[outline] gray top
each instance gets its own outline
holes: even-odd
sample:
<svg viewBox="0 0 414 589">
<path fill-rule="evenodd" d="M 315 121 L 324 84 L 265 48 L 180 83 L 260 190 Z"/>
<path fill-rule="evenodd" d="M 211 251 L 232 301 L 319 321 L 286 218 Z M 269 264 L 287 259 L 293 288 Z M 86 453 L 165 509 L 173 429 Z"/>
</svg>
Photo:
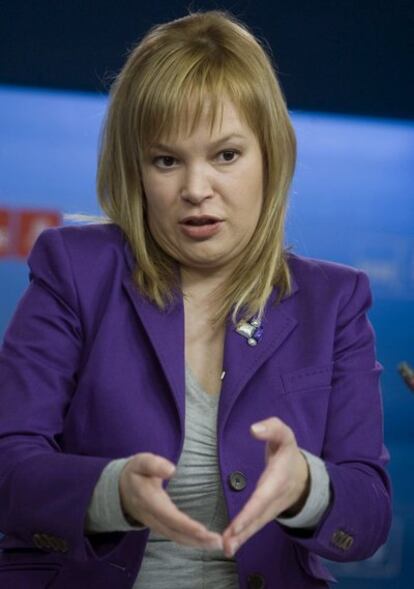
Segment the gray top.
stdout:
<svg viewBox="0 0 414 589">
<path fill-rule="evenodd" d="M 210 395 L 201 388 L 188 368 L 186 374 L 186 410 L 184 446 L 175 473 L 168 486 L 168 493 L 178 508 L 213 531 L 222 533 L 229 523 L 221 483 L 217 459 L 216 442 L 216 426 L 219 395 Z M 239 586 L 235 560 L 226 558 L 221 551 L 207 551 L 181 546 L 151 531 L 140 570 L 132 589 L 169 589 L 172 585 L 184 589 L 206 589 L 219 587 L 223 589 L 235 589 Z M 87 533 L 94 533 L 114 531 L 130 531 L 140 529 L 127 522 L 121 510 L 118 484 L 121 471 L 129 457 L 110 462 L 103 471 L 94 491 L 88 511 L 85 526 Z M 323 461 L 303 450 L 310 467 L 311 479 L 310 495 L 302 511 L 293 518 L 277 520 L 286 525 L 293 527 L 315 527 L 329 503 L 329 478 Z"/>
</svg>

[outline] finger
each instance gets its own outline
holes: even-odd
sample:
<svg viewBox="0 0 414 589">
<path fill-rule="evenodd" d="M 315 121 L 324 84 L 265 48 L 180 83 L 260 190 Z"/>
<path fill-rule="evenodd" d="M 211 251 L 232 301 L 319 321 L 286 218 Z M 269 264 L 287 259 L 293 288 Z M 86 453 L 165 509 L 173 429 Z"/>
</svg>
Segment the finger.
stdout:
<svg viewBox="0 0 414 589">
<path fill-rule="evenodd" d="M 130 467 L 133 472 L 145 476 L 153 476 L 165 479 L 171 478 L 175 471 L 175 465 L 167 459 L 158 455 L 150 453 L 141 453 L 132 458 Z"/>
<path fill-rule="evenodd" d="M 248 526 L 256 519 L 257 519 L 266 508 L 268 504 L 265 499 L 260 496 L 253 494 L 251 498 L 244 507 L 228 528 L 225 530 L 224 535 L 233 536 L 237 536 Z"/>
<path fill-rule="evenodd" d="M 273 417 L 257 422 L 251 425 L 251 433 L 258 439 L 269 442 L 272 450 L 277 450 L 280 446 L 289 444 L 295 441 L 294 435 L 292 431 L 283 421 L 276 417 Z"/>
<path fill-rule="evenodd" d="M 164 537 L 181 545 L 206 550 L 223 550 L 223 543 L 222 538 L 219 534 L 207 531 L 206 535 L 194 536 L 185 534 L 170 528 L 160 521 L 154 518 L 150 517 L 148 525 L 154 531 Z"/>
<path fill-rule="evenodd" d="M 148 520 L 149 516 L 160 522 L 174 532 L 192 537 L 196 540 L 215 540 L 216 536 L 211 536 L 207 528 L 178 509 L 161 485 L 157 485 L 154 473 L 161 473 L 163 469 L 168 469 L 173 465 L 162 457 L 148 453 L 136 455 L 133 473 L 136 477 L 133 485 L 135 489 L 135 497 L 131 516 L 149 526 Z"/>
<path fill-rule="evenodd" d="M 229 535 L 237 535 L 256 518 L 258 518 L 271 505 L 277 515 L 277 510 L 280 506 L 279 503 L 283 500 L 285 486 L 284 475 L 280 474 L 274 465 L 265 468 L 258 482 L 254 491 L 243 508 L 230 524 L 227 529 Z M 282 511 L 283 505 L 280 509 Z"/>
<path fill-rule="evenodd" d="M 222 539 L 220 535 L 207 529 L 203 524 L 191 518 L 183 512 L 178 509 L 164 490 L 159 493 L 160 497 L 158 501 L 156 497 L 155 505 L 152 506 L 152 510 L 149 514 L 152 521 L 165 536 L 185 545 L 196 546 L 207 548 L 222 549 Z"/>
<path fill-rule="evenodd" d="M 167 493 L 162 489 L 153 495 L 150 502 L 148 502 L 148 508 L 147 512 L 151 515 L 153 519 L 159 522 L 174 533 L 185 535 L 191 538 L 195 541 L 212 541 L 217 540 L 217 535 L 211 532 L 200 522 L 193 519 L 177 508 Z"/>
<path fill-rule="evenodd" d="M 230 540 L 236 539 L 242 535 L 245 531 L 245 530 L 250 528 L 254 522 L 261 520 L 263 514 L 272 513 L 274 508 L 272 503 L 268 503 L 257 500 L 250 504 L 250 501 L 230 525 L 223 533 L 223 540 L 225 543 Z"/>
<path fill-rule="evenodd" d="M 272 520 L 273 508 L 268 507 L 256 518 L 237 535 L 230 536 L 223 535 L 223 550 L 225 555 L 230 558 L 234 556 L 235 552 L 252 536 L 258 532 L 262 527 Z"/>
</svg>

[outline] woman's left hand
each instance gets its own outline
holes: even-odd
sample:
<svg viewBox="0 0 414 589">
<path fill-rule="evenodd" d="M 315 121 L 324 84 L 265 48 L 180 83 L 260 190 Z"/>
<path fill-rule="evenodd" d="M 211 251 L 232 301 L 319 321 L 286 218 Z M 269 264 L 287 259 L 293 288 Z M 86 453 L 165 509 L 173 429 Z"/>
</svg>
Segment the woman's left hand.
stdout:
<svg viewBox="0 0 414 589">
<path fill-rule="evenodd" d="M 223 535 L 223 548 L 226 556 L 231 557 L 245 541 L 269 522 L 288 510 L 290 515 L 299 512 L 306 500 L 309 488 L 309 470 L 306 460 L 297 445 L 294 433 L 283 421 L 275 417 L 251 425 L 251 433 L 258 439 L 266 442 L 265 456 L 266 460 L 266 467 L 261 476 L 252 495 L 244 507 L 227 528 Z"/>
</svg>

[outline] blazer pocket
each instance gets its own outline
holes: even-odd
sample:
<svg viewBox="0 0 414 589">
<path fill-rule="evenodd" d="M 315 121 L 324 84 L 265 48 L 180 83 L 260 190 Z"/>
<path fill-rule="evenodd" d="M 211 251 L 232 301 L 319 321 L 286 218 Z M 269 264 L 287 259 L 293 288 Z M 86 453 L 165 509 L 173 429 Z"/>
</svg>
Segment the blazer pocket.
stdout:
<svg viewBox="0 0 414 589">
<path fill-rule="evenodd" d="M 307 551 L 299 546 L 295 546 L 298 557 L 299 562 L 303 570 L 310 576 L 321 581 L 332 582 L 336 583 L 337 579 L 333 576 L 329 570 L 322 562 L 319 556 L 313 553 Z"/>
<path fill-rule="evenodd" d="M 51 559 L 49 555 L 32 549 L 10 549 L 6 548 L 0 551 L 0 588 L 27 589 L 47 589 L 54 579 L 61 568 L 62 564 Z"/>
<path fill-rule="evenodd" d="M 281 374 L 281 377 L 284 393 L 288 393 L 307 390 L 330 388 L 332 379 L 333 367 L 332 363 L 327 365 L 307 367 L 302 369 Z"/>
<path fill-rule="evenodd" d="M 60 566 L 53 563 L 40 563 L 26 562 L 24 563 L 4 563 L 0 564 L 0 587 L 15 589 L 47 589 L 54 580 L 60 569 Z"/>
</svg>

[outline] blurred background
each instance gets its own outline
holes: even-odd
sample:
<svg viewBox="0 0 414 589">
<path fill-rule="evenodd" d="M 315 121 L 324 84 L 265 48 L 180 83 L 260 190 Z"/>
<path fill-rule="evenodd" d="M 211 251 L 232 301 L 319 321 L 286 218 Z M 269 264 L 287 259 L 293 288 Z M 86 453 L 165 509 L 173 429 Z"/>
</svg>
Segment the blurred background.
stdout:
<svg viewBox="0 0 414 589">
<path fill-rule="evenodd" d="M 388 543 L 367 561 L 345 565 L 328 564 L 343 588 L 412 589 L 414 581 L 414 395 L 397 372 L 397 365 L 404 360 L 414 366 L 414 2 L 398 0 L 325 1 L 313 0 L 205 2 L 105 0 L 94 2 L 86 0 L 36 1 L 4 0 L 0 4 L 0 336 L 3 332 L 29 279 L 25 259 L 35 237 L 45 227 L 62 223 L 62 213 L 98 213 L 94 188 L 99 131 L 105 111 L 110 83 L 132 46 L 151 25 L 185 15 L 188 9 L 228 8 L 266 41 L 273 54 L 298 137 L 299 155 L 288 218 L 287 242 L 300 254 L 334 260 L 364 269 L 370 277 L 375 303 L 369 316 L 377 333 L 377 354 L 384 367 L 383 386 L 385 439 L 392 457 L 389 469 L 394 483 L 394 522 Z"/>
</svg>

